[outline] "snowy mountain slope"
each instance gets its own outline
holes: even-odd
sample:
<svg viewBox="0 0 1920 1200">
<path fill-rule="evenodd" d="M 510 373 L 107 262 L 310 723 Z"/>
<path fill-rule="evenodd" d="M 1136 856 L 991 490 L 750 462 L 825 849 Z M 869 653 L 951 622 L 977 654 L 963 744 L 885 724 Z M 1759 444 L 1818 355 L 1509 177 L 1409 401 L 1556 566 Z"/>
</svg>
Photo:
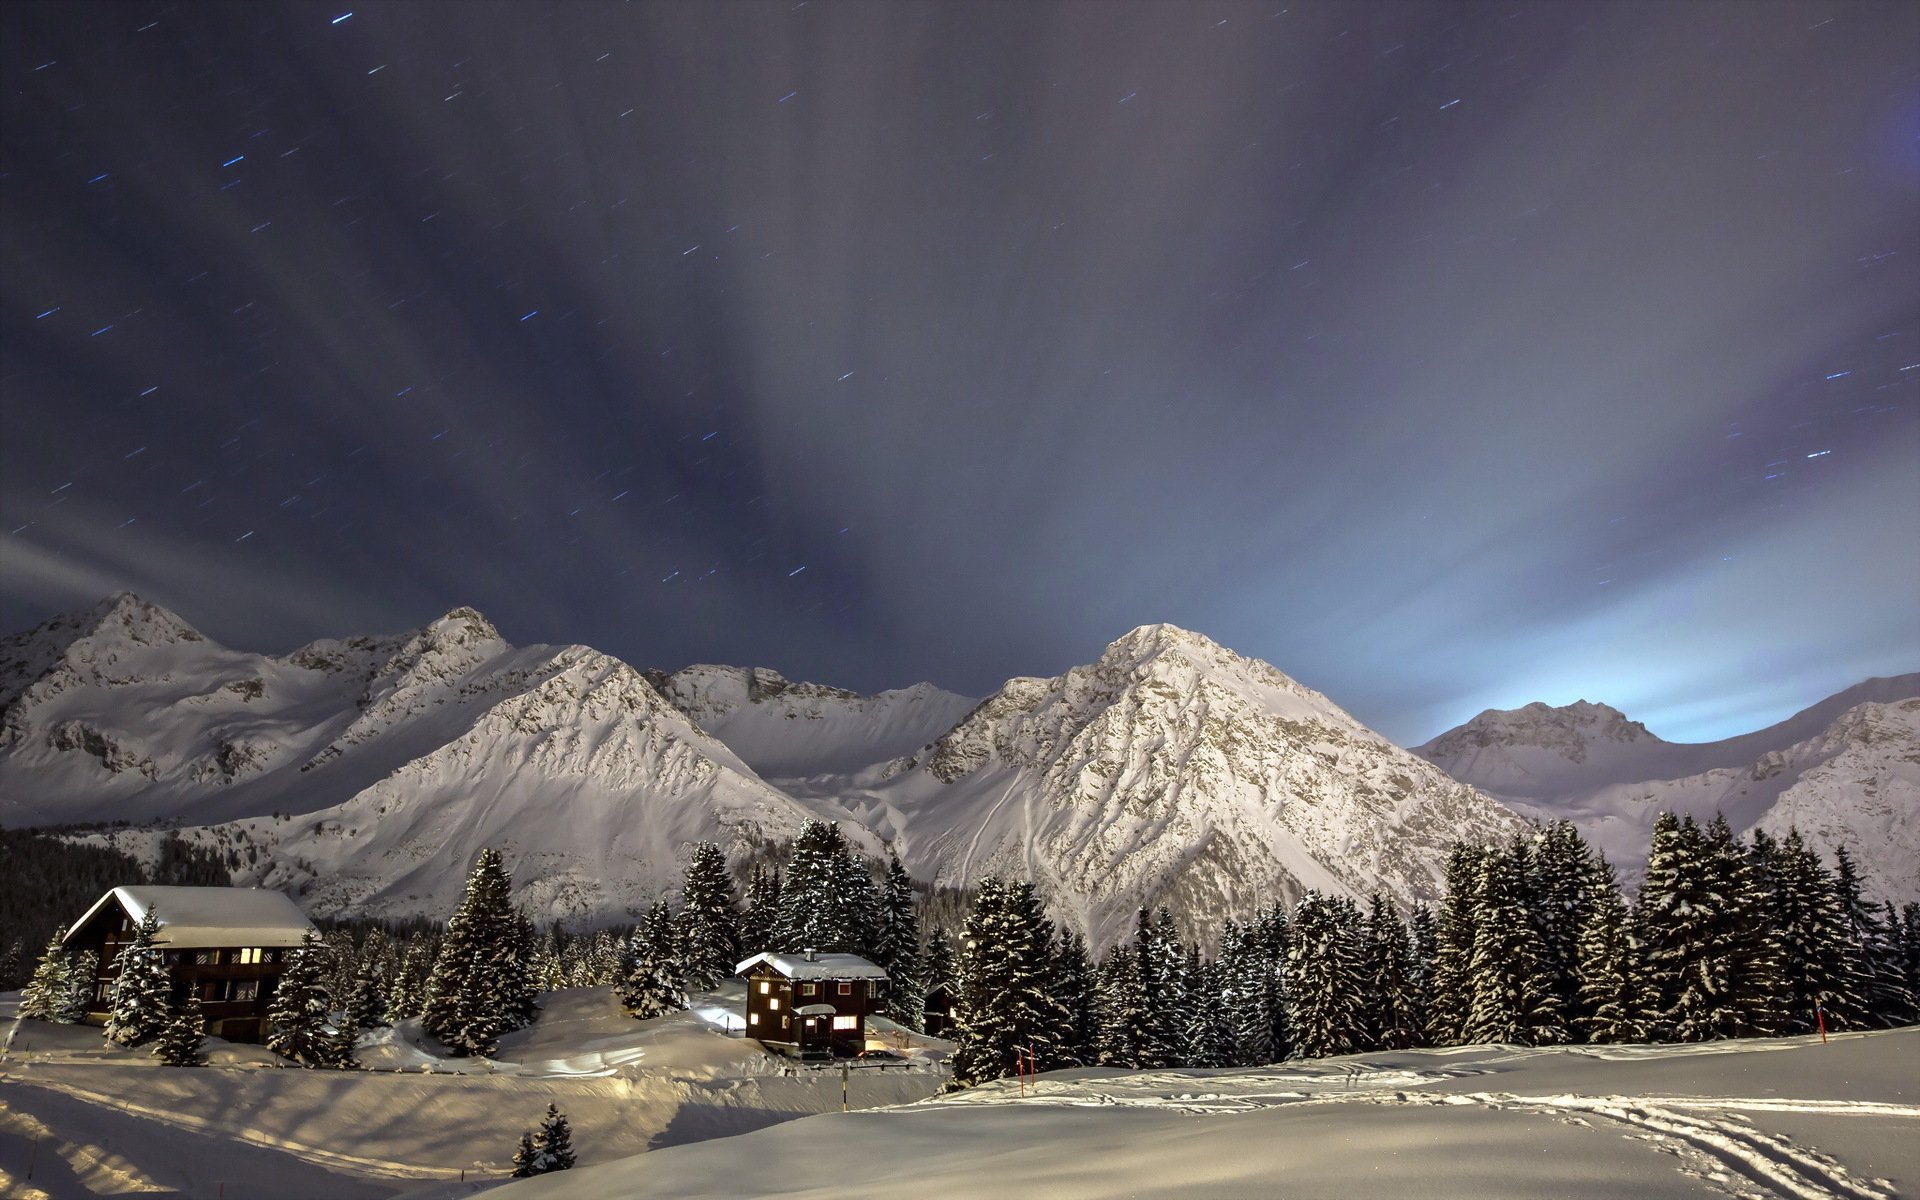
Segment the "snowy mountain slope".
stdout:
<svg viewBox="0 0 1920 1200">
<path fill-rule="evenodd" d="M 280 659 L 225 650 L 156 607 L 119 595 L 82 618 L 58 620 L 8 645 L 18 675 L 34 674 L 5 712 L 6 743 L 0 747 L 0 820 L 13 824 L 126 818 L 192 826 L 187 836 L 251 850 L 239 881 L 296 890 L 311 911 L 446 912 L 456 897 L 473 854 L 483 845 L 505 846 L 534 912 L 570 917 L 625 914 L 677 879 L 676 855 L 689 840 L 714 839 L 735 848 L 795 833 L 808 814 L 663 700 L 634 668 L 586 647 L 510 647 L 478 613 L 461 608 L 407 636 L 317 642 Z"/>
<path fill-rule="evenodd" d="M 1845 842 L 1855 854 L 1871 887 L 1898 901 L 1920 898 L 1920 739 L 1916 732 L 1920 673 L 1868 680 L 1761 731 L 1714 743 L 1669 744 L 1609 707 L 1582 702 L 1557 709 L 1537 703 L 1518 710 L 1487 712 L 1415 750 L 1453 775 L 1540 819 L 1569 818 L 1633 879 L 1643 865 L 1653 820 L 1664 809 L 1708 819 L 1720 811 L 1742 833 L 1757 825 L 1780 830 L 1795 823 L 1828 849 Z"/>
<path fill-rule="evenodd" d="M 967 885 L 992 872 L 1034 878 L 1057 913 L 1099 941 L 1121 934 L 1139 904 L 1166 903 L 1200 928 L 1312 887 L 1361 894 L 1379 886 L 1402 900 L 1437 896 L 1442 862 L 1452 840 L 1504 838 L 1524 825 L 1517 816 L 1369 731 L 1326 699 L 1263 663 L 1240 657 L 1195 633 L 1156 624 L 1135 630 L 1109 646 L 1096 662 L 1052 679 L 1015 678 L 919 755 L 870 768 L 850 779 L 789 784 L 797 796 L 867 826 L 894 845 L 917 877 Z"/>
<path fill-rule="evenodd" d="M 847 773 L 912 753 L 945 733 L 974 707 L 976 701 L 924 683 L 869 696 L 823 685 L 791 682 L 771 670 L 699 664 L 668 675 L 649 673 L 650 682 L 703 730 L 721 740 L 762 777 L 772 780 Z"/>
</svg>

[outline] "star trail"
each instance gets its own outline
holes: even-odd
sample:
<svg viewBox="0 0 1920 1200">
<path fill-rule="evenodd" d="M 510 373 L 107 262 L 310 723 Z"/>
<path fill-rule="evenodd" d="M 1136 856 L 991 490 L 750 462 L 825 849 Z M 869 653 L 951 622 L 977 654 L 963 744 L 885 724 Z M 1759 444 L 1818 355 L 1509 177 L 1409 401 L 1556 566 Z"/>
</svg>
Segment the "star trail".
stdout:
<svg viewBox="0 0 1920 1200">
<path fill-rule="evenodd" d="M 129 587 L 249 650 L 414 626 L 460 604 L 481 608 L 514 641 L 584 641 L 646 667 L 721 660 L 870 691 L 926 679 L 968 694 L 1084 661 L 1132 625 L 1170 620 L 1276 664 L 1398 740 L 1417 742 L 1487 706 L 1604 699 L 1673 739 L 1712 738 L 1760 725 L 1865 677 L 1920 667 L 1920 9 L 1908 3 L 578 3 L 10 4 L 1 9 L 0 625 L 10 631 Z"/>
</svg>

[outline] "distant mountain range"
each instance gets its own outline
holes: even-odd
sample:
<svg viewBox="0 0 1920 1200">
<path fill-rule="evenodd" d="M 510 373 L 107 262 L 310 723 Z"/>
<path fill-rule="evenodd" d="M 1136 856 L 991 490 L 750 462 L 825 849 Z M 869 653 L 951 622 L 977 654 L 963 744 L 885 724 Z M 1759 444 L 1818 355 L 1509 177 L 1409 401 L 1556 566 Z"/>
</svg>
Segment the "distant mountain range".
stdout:
<svg viewBox="0 0 1920 1200">
<path fill-rule="evenodd" d="M 484 844 L 506 849 L 523 899 L 535 913 L 582 922 L 625 919 L 677 882 L 689 841 L 714 839 L 736 854 L 793 834 L 810 816 L 838 820 L 869 854 L 894 849 L 921 880 L 964 886 L 994 871 L 1034 878 L 1057 913 L 1097 940 L 1121 935 L 1137 905 L 1167 903 L 1197 928 L 1315 888 L 1432 900 L 1450 843 L 1507 837 L 1538 815 L 1570 815 L 1622 860 L 1642 849 L 1652 803 L 1723 805 L 1740 824 L 1794 820 L 1816 836 L 1896 847 L 1864 858 L 1897 898 L 1912 889 L 1915 739 L 1917 675 L 1863 685 L 1768 731 L 1708 747 L 1670 746 L 1604 705 L 1485 714 L 1414 752 L 1400 749 L 1277 669 L 1171 625 L 1142 626 L 1111 644 L 1096 661 L 1054 678 L 1015 678 L 980 703 L 925 684 L 868 696 L 751 669 L 699 664 L 674 673 L 642 672 L 586 646 L 509 646 L 479 613 L 461 608 L 409 634 L 320 641 L 280 657 L 224 649 L 164 609 L 124 593 L 0 642 L 0 824 L 12 826 L 123 820 L 151 828 L 118 835 L 123 845 L 157 843 L 160 827 L 234 852 L 242 881 L 287 889 L 313 912 L 398 915 L 449 912 L 473 855 Z M 1764 804 L 1714 773 L 1757 771 L 1773 761 Z M 1634 789 L 1652 778 L 1679 782 L 1653 796 Z"/>
<path fill-rule="evenodd" d="M 1532 818 L 1571 818 L 1630 878 L 1639 877 L 1654 817 L 1666 809 L 1706 819 L 1721 811 L 1739 833 L 1760 826 L 1779 833 L 1795 825 L 1820 848 L 1848 845 L 1873 889 L 1896 901 L 1920 899 L 1920 673 L 1867 680 L 1760 731 L 1712 743 L 1678 744 L 1664 741 L 1614 708 L 1583 701 L 1557 708 L 1537 703 L 1513 710 L 1491 710 L 1417 748 L 1415 753 Z"/>
</svg>

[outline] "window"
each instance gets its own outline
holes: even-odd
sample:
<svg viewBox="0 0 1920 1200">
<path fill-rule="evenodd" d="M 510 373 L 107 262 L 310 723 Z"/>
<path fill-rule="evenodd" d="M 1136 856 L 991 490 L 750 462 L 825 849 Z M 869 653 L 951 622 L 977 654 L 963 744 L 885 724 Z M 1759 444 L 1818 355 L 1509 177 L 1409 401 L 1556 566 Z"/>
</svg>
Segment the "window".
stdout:
<svg viewBox="0 0 1920 1200">
<path fill-rule="evenodd" d="M 768 1006 L 770 1010 L 778 1011 L 780 1007 L 780 1000 L 776 996 L 768 999 Z"/>
<path fill-rule="evenodd" d="M 194 961 L 196 964 L 203 965 L 213 964 L 217 962 L 217 952 L 209 950 L 200 950 L 195 952 Z"/>
<path fill-rule="evenodd" d="M 833 1029 L 838 1030 L 852 1030 L 857 1028 L 858 1022 L 857 1016 L 851 1015 L 836 1015 L 833 1020 Z"/>
<path fill-rule="evenodd" d="M 800 994 L 809 997 L 817 995 L 817 985 L 812 983 L 805 983 L 800 985 Z"/>
<path fill-rule="evenodd" d="M 748 1021 L 750 1025 L 758 1025 L 760 1022 L 760 1014 L 756 1012 L 748 1013 Z"/>
<path fill-rule="evenodd" d="M 866 995 L 870 998 L 878 996 L 879 985 L 878 981 L 868 980 Z"/>
<path fill-rule="evenodd" d="M 847 982 L 842 982 L 837 985 L 837 994 L 844 996 L 852 994 L 852 984 Z"/>
<path fill-rule="evenodd" d="M 258 988 L 259 984 L 257 980 L 242 980 L 234 982 L 232 999 L 236 1001 L 252 1001 L 258 998 Z"/>
<path fill-rule="evenodd" d="M 259 948 L 243 948 L 236 951 L 232 961 L 242 964 L 260 964 L 263 960 L 263 950 Z"/>
<path fill-rule="evenodd" d="M 758 991 L 763 995 L 769 994 L 771 990 L 771 986 L 769 982 L 764 980 L 759 982 L 758 987 Z"/>
<path fill-rule="evenodd" d="M 783 1015 L 782 1020 L 782 1030 L 790 1028 L 791 1020 L 790 1016 Z"/>
</svg>

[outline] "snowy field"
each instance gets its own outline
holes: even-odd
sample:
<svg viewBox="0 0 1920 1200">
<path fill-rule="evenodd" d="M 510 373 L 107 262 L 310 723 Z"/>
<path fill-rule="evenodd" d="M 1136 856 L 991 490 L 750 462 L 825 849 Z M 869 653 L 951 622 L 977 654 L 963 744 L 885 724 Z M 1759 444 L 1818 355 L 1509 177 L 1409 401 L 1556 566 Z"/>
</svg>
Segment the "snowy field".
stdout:
<svg viewBox="0 0 1920 1200">
<path fill-rule="evenodd" d="M 1095 1070 L 1043 1074 L 1033 1095 L 1005 1083 L 888 1110 L 825 1115 L 720 1141 L 656 1151 L 641 1158 L 519 1182 L 486 1193 L 490 1200 L 613 1200 L 631 1197 L 1206 1197 L 1473 1198 L 1774 1196 L 1813 1200 L 1883 1200 L 1920 1194 L 1920 1028 L 1864 1035 L 1671 1047 L 1526 1049 L 1493 1047 L 1374 1054 L 1281 1068 L 1133 1073 Z M 471 1195 L 476 1189 L 434 1188 L 420 1198 Z"/>
<path fill-rule="evenodd" d="M 505 1039 L 497 1061 L 446 1060 L 428 1051 L 408 1024 L 362 1049 L 367 1072 L 282 1068 L 263 1049 L 212 1042 L 214 1066 L 166 1069 L 144 1054 L 104 1049 L 97 1030 L 25 1022 L 0 1070 L 0 1194 L 9 1200 L 151 1193 L 183 1197 L 339 1200 L 406 1195 L 410 1200 L 754 1196 L 1239 1197 L 1603 1197 L 1734 1196 L 1874 1200 L 1920 1195 L 1920 1030 L 1676 1047 L 1474 1048 L 1383 1053 L 1272 1068 L 1152 1072 L 1070 1071 L 1043 1075 L 1031 1095 L 1009 1082 L 939 1097 L 938 1044 L 919 1041 L 913 1069 L 852 1071 L 844 1115 L 837 1072 L 795 1073 L 737 1036 L 737 983 L 692 1012 L 648 1023 L 627 1019 L 604 988 L 550 992 L 540 1022 Z M 550 1100 L 570 1115 L 581 1167 L 545 1178 L 501 1185 L 519 1131 L 534 1126 Z"/>
<path fill-rule="evenodd" d="M 0 1069 L 0 1198 L 23 1200 L 148 1193 L 219 1200 L 348 1200 L 390 1196 L 438 1181 L 505 1178 L 520 1131 L 536 1127 L 549 1101 L 568 1113 L 582 1165 L 604 1163 L 662 1147 L 732 1135 L 842 1107 L 839 1073 L 786 1071 L 786 1063 L 738 1036 L 741 985 L 734 982 L 689 1012 L 645 1023 L 630 1019 L 604 987 L 546 993 L 542 1017 L 533 1027 L 504 1037 L 496 1060 L 445 1059 L 425 1048 L 412 1021 L 362 1047 L 363 1072 L 290 1068 L 264 1049 L 209 1039 L 210 1066 L 196 1069 L 165 1068 L 145 1052 L 106 1048 L 97 1028 L 23 1022 Z M 930 1096 L 945 1083 L 937 1062 L 943 1044 L 916 1037 L 913 1068 L 854 1070 L 848 1088 L 852 1107 L 899 1104 Z M 13 1027 L 14 994 L 0 1003 L 0 1036 Z"/>
</svg>

